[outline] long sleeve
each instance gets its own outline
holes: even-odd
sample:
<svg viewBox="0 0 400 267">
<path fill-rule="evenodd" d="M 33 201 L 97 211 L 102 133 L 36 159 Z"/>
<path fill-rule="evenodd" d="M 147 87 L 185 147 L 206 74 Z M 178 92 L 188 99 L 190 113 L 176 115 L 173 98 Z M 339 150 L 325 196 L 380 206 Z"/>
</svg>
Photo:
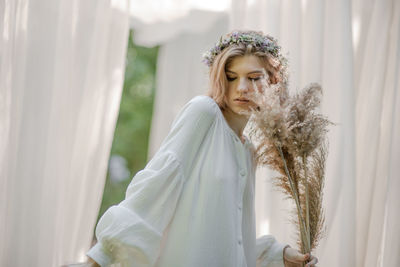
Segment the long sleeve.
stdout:
<svg viewBox="0 0 400 267">
<path fill-rule="evenodd" d="M 213 134 L 208 132 L 214 122 L 218 112 L 217 107 L 211 98 L 204 96 L 197 96 L 187 103 L 181 110 L 173 122 L 171 130 L 161 145 L 160 150 L 163 151 L 173 151 L 181 162 L 184 169 L 185 176 L 189 172 L 196 156 L 200 151 L 201 145 L 207 134 Z"/>
<path fill-rule="evenodd" d="M 215 107 L 211 106 L 207 99 L 202 97 L 196 97 L 186 104 L 173 122 L 171 130 L 158 151 L 145 167 L 135 175 L 127 189 L 125 199 L 117 205 L 110 207 L 99 220 L 96 229 L 97 244 L 89 250 L 87 254 L 102 266 L 108 266 L 112 263 L 118 263 L 122 266 L 148 267 L 154 265 L 159 254 L 163 233 L 174 215 L 177 204 L 194 160 L 207 133 L 215 118 Z"/>
<path fill-rule="evenodd" d="M 271 235 L 265 235 L 257 238 L 256 243 L 257 265 L 257 267 L 284 267 L 283 254 L 283 250 L 286 245 L 279 242 Z"/>
</svg>

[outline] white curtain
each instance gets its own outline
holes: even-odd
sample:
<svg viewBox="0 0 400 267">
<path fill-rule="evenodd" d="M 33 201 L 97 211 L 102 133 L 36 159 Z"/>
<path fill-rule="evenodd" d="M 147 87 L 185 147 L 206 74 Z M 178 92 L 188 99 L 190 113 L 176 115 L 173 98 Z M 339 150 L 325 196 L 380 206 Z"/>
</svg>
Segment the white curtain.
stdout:
<svg viewBox="0 0 400 267">
<path fill-rule="evenodd" d="M 128 0 L 64 0 L 60 1 L 46 0 L 1 0 L 0 5 L 0 216 L 0 266 L 20 267 L 24 266 L 51 267 L 85 260 L 85 253 L 90 247 L 95 223 L 101 201 L 107 166 L 122 91 L 129 26 Z"/>
<path fill-rule="evenodd" d="M 353 6 L 355 23 L 359 27 L 355 41 L 357 46 L 355 57 L 355 72 L 356 120 L 355 126 L 356 142 L 356 254 L 356 266 L 400 266 L 400 211 L 398 205 L 400 198 L 400 145 L 399 141 L 400 129 L 400 2 L 395 0 L 375 1 L 355 1 Z"/>
<path fill-rule="evenodd" d="M 324 200 L 327 230 L 326 235 L 315 253 L 319 259 L 319 265 L 331 267 L 342 266 L 354 267 L 381 266 L 400 266 L 400 214 L 397 207 L 400 200 L 400 102 L 400 43 L 400 2 L 396 0 L 369 0 L 337 1 L 305 0 L 301 1 L 283 0 L 233 0 L 219 16 L 213 13 L 213 22 L 199 33 L 195 26 L 192 31 L 187 27 L 164 33 L 162 38 L 157 38 L 163 29 L 150 19 L 143 28 L 131 21 L 131 26 L 142 31 L 135 41 L 145 45 L 161 44 L 157 77 L 157 90 L 151 135 L 150 158 L 158 148 L 169 129 L 171 121 L 185 101 L 198 94 L 204 93 L 206 88 L 206 70 L 200 62 L 202 52 L 212 46 L 221 34 L 236 28 L 259 29 L 278 38 L 285 53 L 289 52 L 292 91 L 301 88 L 310 82 L 319 82 L 325 91 L 321 111 L 338 125 L 331 128 L 329 135 L 329 156 L 327 160 Z M 257 215 L 257 234 L 273 233 L 279 241 L 295 245 L 294 228 L 287 221 L 292 202 L 282 200 L 282 195 L 273 189 L 270 182 L 273 173 L 266 169 L 260 169 L 257 175 L 256 207 Z M 210 17 L 199 18 L 188 14 L 169 19 L 167 24 L 172 25 L 177 21 L 190 21 L 190 25 L 200 25 Z M 159 1 L 152 1 L 154 9 Z"/>
</svg>

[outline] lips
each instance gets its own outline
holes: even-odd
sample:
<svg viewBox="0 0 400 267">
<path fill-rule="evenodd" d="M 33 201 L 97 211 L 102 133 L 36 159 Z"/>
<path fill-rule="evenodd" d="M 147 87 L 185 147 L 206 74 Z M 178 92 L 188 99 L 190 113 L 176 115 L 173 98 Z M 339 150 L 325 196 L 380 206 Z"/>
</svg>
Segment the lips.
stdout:
<svg viewBox="0 0 400 267">
<path fill-rule="evenodd" d="M 236 100 L 234 101 L 245 102 L 249 102 L 249 100 L 245 98 L 237 98 L 233 100 Z"/>
<path fill-rule="evenodd" d="M 251 101 L 246 98 L 235 98 L 235 102 L 242 105 L 246 105 Z"/>
</svg>

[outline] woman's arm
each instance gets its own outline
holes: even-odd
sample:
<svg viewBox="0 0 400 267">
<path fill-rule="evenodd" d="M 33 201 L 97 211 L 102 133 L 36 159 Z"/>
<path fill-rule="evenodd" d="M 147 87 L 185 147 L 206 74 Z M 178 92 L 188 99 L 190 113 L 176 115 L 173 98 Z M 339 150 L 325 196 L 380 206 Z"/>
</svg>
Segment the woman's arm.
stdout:
<svg viewBox="0 0 400 267">
<path fill-rule="evenodd" d="M 286 244 L 281 243 L 276 240 L 274 236 L 270 235 L 264 235 L 256 239 L 256 249 L 257 263 L 257 267 L 284 267 L 284 259 L 283 254 Z"/>
<path fill-rule="evenodd" d="M 173 216 L 184 185 L 203 140 L 207 134 L 215 118 L 217 106 L 212 105 L 211 100 L 204 97 L 199 97 L 193 99 L 185 105 L 174 121 L 171 130 L 158 151 L 145 167 L 134 176 L 127 189 L 125 199 L 119 204 L 109 208 L 100 219 L 96 229 L 96 235 L 98 243 L 86 254 L 103 267 L 113 263 L 123 263 L 127 266 L 153 266 L 159 255 L 163 233 Z"/>
</svg>

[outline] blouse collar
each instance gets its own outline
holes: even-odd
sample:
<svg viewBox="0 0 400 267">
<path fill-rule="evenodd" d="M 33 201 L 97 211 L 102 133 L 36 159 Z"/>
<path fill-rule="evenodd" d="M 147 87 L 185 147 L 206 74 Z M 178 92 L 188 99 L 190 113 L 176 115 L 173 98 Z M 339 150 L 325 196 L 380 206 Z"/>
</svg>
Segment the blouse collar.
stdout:
<svg viewBox="0 0 400 267">
<path fill-rule="evenodd" d="M 242 142 L 239 137 L 229 125 L 226 120 L 220 108 L 213 98 L 210 98 L 212 97 L 206 95 L 207 98 L 210 99 L 213 104 L 215 108 L 217 108 L 219 115 L 228 131 L 232 136 L 235 140 L 241 144 L 246 147 L 249 147 L 250 143 L 249 139 L 244 135 L 243 135 L 245 142 L 245 143 Z"/>
</svg>

